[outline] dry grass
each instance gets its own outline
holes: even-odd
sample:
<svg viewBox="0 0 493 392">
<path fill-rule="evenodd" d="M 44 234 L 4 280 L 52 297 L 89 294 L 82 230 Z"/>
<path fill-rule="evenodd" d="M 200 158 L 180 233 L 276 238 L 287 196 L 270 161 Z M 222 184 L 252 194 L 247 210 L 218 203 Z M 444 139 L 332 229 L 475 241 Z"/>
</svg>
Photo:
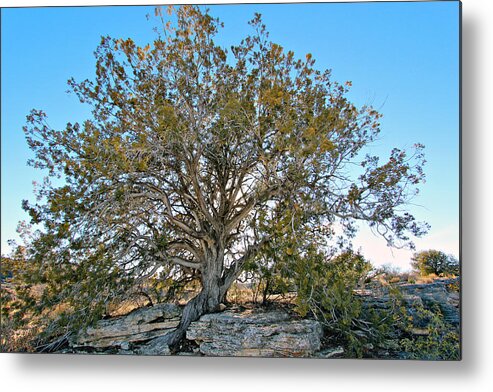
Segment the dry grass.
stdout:
<svg viewBox="0 0 493 392">
<path fill-rule="evenodd" d="M 257 304 L 262 303 L 263 299 L 262 293 L 263 287 L 251 284 L 234 283 L 228 291 L 226 301 L 234 305 Z M 297 294 L 289 292 L 284 294 L 270 294 L 266 296 L 266 302 L 274 302 L 286 304 L 292 304 Z"/>
<path fill-rule="evenodd" d="M 107 305 L 107 311 L 108 315 L 112 317 L 121 316 L 125 315 L 136 309 L 149 305 L 149 301 L 146 297 L 142 296 L 135 296 L 130 299 L 126 299 L 122 301 L 114 301 Z"/>
<path fill-rule="evenodd" d="M 254 302 L 255 296 L 255 292 L 251 288 L 244 284 L 238 283 L 234 283 L 228 291 L 226 300 L 231 303 L 236 304 L 242 304 Z"/>
<path fill-rule="evenodd" d="M 435 274 L 431 274 L 423 276 L 416 272 L 402 272 L 404 273 L 392 274 L 382 274 L 378 275 L 373 279 L 383 286 L 387 286 L 390 284 L 400 283 L 423 284 L 427 284 L 432 283 L 437 280 L 444 278 Z"/>
<path fill-rule="evenodd" d="M 33 343 L 40 332 L 38 328 L 30 326 L 20 329 L 16 328 L 14 322 L 6 317 L 2 317 L 0 328 L 0 352 L 34 352 L 35 348 Z"/>
<path fill-rule="evenodd" d="M 436 280 L 441 278 L 435 274 L 428 274 L 430 275 L 422 276 L 417 276 L 416 279 L 416 283 L 419 284 L 427 284 L 432 283 Z"/>
</svg>

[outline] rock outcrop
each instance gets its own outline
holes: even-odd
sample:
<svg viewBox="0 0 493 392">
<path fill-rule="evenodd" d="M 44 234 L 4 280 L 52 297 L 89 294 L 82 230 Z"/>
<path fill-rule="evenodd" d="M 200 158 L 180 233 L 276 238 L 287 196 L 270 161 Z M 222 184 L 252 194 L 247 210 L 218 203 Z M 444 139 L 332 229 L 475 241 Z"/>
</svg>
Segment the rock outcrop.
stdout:
<svg viewBox="0 0 493 392">
<path fill-rule="evenodd" d="M 447 288 L 451 285 L 454 285 L 458 283 L 458 278 L 456 279 L 438 280 L 432 283 L 424 284 L 410 284 L 402 285 L 400 289 L 407 303 L 410 304 L 414 301 L 421 303 L 428 308 L 438 307 L 443 315 L 445 323 L 446 322 L 453 325 L 458 326 L 460 322 L 460 314 L 459 310 L 460 298 L 459 293 L 451 291 Z"/>
<path fill-rule="evenodd" d="M 134 353 L 133 349 L 138 345 L 166 334 L 176 328 L 180 320 L 181 312 L 181 308 L 175 305 L 163 303 L 150 307 L 141 308 L 133 311 L 127 315 L 110 319 L 98 321 L 96 325 L 79 334 L 71 339 L 69 343 L 72 349 L 76 351 L 86 351 L 89 349 L 95 351 L 112 349 L 119 353 Z M 159 354 L 164 355 L 169 354 L 167 347 L 161 350 Z M 144 349 L 143 355 L 147 354 Z M 152 353 L 156 353 L 155 349 Z"/>
<path fill-rule="evenodd" d="M 318 321 L 295 319 L 285 311 L 277 310 L 272 311 L 250 310 L 240 311 L 230 310 L 218 313 L 204 315 L 189 327 L 186 336 L 191 346 L 199 347 L 188 355 L 230 356 L 295 357 L 310 357 L 321 348 L 322 329 Z M 127 315 L 100 321 L 94 326 L 70 339 L 68 352 L 85 352 L 151 355 L 170 355 L 170 350 L 166 343 L 165 335 L 172 331 L 178 326 L 182 310 L 174 304 L 159 304 L 152 307 L 140 308 Z"/>
<path fill-rule="evenodd" d="M 412 284 L 406 283 L 397 285 L 405 305 L 409 310 L 414 306 L 419 305 L 432 310 L 438 308 L 444 316 L 444 321 L 450 325 L 458 326 L 460 322 L 460 296 L 458 292 L 454 292 L 450 287 L 458 284 L 459 280 L 455 279 L 440 279 L 431 283 L 419 284 Z M 373 308 L 386 308 L 390 302 L 390 298 L 388 290 L 377 290 L 367 289 L 362 290 L 358 293 L 363 300 L 364 305 Z"/>
<path fill-rule="evenodd" d="M 274 310 L 244 309 L 227 309 L 221 312 L 205 315 L 190 325 L 186 333 L 186 339 L 179 349 L 178 355 L 232 356 L 337 358 L 344 356 L 344 347 L 322 347 L 321 341 L 323 336 L 321 324 L 317 320 L 301 319 L 280 308 Z M 124 316 L 101 320 L 94 326 L 70 339 L 68 348 L 63 349 L 63 352 L 82 353 L 86 352 L 102 353 L 153 355 L 171 355 L 165 335 L 175 330 L 179 323 L 182 311 L 179 306 L 171 304 L 158 304 L 151 307 L 146 307 L 135 310 Z M 425 284 L 399 284 L 399 296 L 410 313 L 420 306 L 434 311 L 439 307 L 446 323 L 458 328 L 460 322 L 459 303 L 459 293 L 449 288 L 458 284 L 458 280 L 444 279 Z M 386 308 L 392 302 L 388 287 L 379 286 L 358 291 L 364 306 L 374 308 Z M 389 340 L 377 348 L 389 353 L 380 355 L 385 358 L 391 352 L 398 353 L 400 349 L 397 341 Z M 423 319 L 423 325 L 417 323 L 409 332 L 415 335 L 428 335 L 427 321 Z M 404 352 L 400 357 L 405 358 Z"/>
<path fill-rule="evenodd" d="M 200 353 L 211 356 L 250 356 L 273 357 L 307 357 L 311 356 L 320 349 L 322 333 L 321 324 L 314 320 L 294 320 L 287 312 L 279 310 L 273 311 L 260 311 L 249 310 L 241 312 L 227 311 L 221 313 L 209 314 L 203 316 L 197 321 L 191 324 L 186 333 L 186 338 L 199 344 Z"/>
</svg>

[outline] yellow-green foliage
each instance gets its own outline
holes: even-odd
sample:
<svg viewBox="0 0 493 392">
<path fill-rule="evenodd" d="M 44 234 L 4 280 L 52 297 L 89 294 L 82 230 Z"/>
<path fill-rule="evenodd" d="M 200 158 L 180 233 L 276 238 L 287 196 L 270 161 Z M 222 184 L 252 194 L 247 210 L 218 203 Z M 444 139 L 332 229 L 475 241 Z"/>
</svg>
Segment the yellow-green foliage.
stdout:
<svg viewBox="0 0 493 392">
<path fill-rule="evenodd" d="M 169 277 L 178 283 L 164 282 L 169 292 L 182 288 L 182 278 L 199 278 L 204 293 L 183 314 L 190 318 L 179 327 L 181 335 L 191 319 L 216 308 L 235 279 L 254 261 L 268 273 L 265 292 L 299 288 L 298 311 L 324 317 L 327 325 L 350 340 L 355 321 L 366 316 L 351 292 L 367 267 L 360 256 L 342 256 L 327 263 L 326 256 L 345 247 L 355 230 L 355 220 L 365 220 L 391 244 L 407 245 L 410 233 L 418 237 L 427 231 L 427 225 L 416 221 L 404 208 L 424 179 L 424 146 L 418 143 L 409 152 L 394 147 L 384 161 L 366 151 L 379 137 L 381 114 L 370 106 L 356 107 L 348 98 L 350 83 L 341 84 L 332 80 L 330 71 L 316 69 L 311 54 L 301 59 L 270 40 L 259 13 L 251 20 L 252 32 L 234 46 L 225 49 L 216 43 L 222 23 L 193 4 L 171 9 L 173 16 L 166 21 L 159 8 L 157 14 L 163 25 L 153 44 L 140 47 L 131 39 L 103 37 L 96 51 L 95 77 L 81 82 L 70 79 L 69 86 L 81 102 L 91 106 L 91 116 L 84 122 L 69 123 L 63 128 L 54 130 L 43 110 L 31 110 L 24 130 L 33 158 L 28 163 L 48 176 L 36 192 L 37 202 L 24 201 L 23 208 L 41 229 L 26 239 L 27 259 L 32 273 L 21 272 L 24 286 L 44 284 L 43 296 L 33 303 L 26 294 L 22 313 L 45 317 L 58 310 L 45 331 L 48 335 L 65 334 L 85 327 L 107 312 L 108 304 L 119 300 L 162 268 L 175 268 Z M 157 280 L 155 297 L 161 294 L 163 282 Z"/>
<path fill-rule="evenodd" d="M 362 285 L 371 269 L 371 265 L 366 261 L 362 255 L 347 251 L 328 261 L 323 260 L 322 256 L 316 256 L 302 262 L 296 263 L 292 266 L 292 277 L 297 289 L 296 310 L 300 315 L 305 316 L 310 313 L 323 323 L 326 331 L 326 335 L 344 345 L 347 356 L 352 357 L 372 356 L 370 350 L 376 345 L 384 341 L 391 329 L 395 317 L 400 317 L 398 313 L 394 314 L 390 311 L 378 311 L 364 307 L 354 290 Z M 388 307 L 393 311 L 393 306 Z"/>
<path fill-rule="evenodd" d="M 449 325 L 444 321 L 443 316 L 439 309 L 429 310 L 419 305 L 414 307 L 415 315 L 408 317 L 408 324 L 404 329 L 411 330 L 419 323 L 425 321 L 426 323 L 425 333 L 422 335 L 411 335 L 400 340 L 401 348 L 406 352 L 407 358 L 411 359 L 430 360 L 460 360 L 460 343 L 459 330 Z"/>
<path fill-rule="evenodd" d="M 412 262 L 413 267 L 423 275 L 435 274 L 438 275 L 459 275 L 459 261 L 450 255 L 448 255 L 443 252 L 435 250 L 426 250 L 414 254 L 412 259 L 413 263 Z"/>
</svg>

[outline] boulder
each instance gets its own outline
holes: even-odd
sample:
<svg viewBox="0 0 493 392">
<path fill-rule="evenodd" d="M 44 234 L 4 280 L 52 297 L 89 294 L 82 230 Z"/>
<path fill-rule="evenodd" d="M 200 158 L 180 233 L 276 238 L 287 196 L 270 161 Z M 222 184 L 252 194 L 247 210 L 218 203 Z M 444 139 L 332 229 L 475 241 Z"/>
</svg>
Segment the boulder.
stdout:
<svg viewBox="0 0 493 392">
<path fill-rule="evenodd" d="M 119 348 L 123 351 L 130 352 L 133 345 L 151 340 L 168 333 L 176 328 L 180 320 L 181 310 L 177 305 L 164 303 L 149 307 L 141 308 L 133 311 L 127 315 L 98 321 L 94 327 L 91 327 L 75 336 L 70 340 L 69 345 L 74 349 L 88 348 L 99 349 Z M 159 353 L 163 355 L 169 354 L 169 351 L 163 350 Z"/>
<path fill-rule="evenodd" d="M 166 334 L 172 331 L 167 331 L 166 333 L 160 336 L 154 338 L 147 343 L 143 344 L 136 348 L 135 353 L 139 355 L 171 355 L 171 351 L 169 347 L 167 338 Z"/>
<path fill-rule="evenodd" d="M 281 310 L 271 311 L 249 310 L 239 312 L 230 310 L 224 312 L 204 315 L 197 321 L 192 323 L 186 332 L 186 338 L 199 344 L 200 353 L 210 356 L 249 356 L 272 357 L 307 357 L 311 356 L 320 349 L 322 333 L 322 328 L 319 322 L 314 320 L 296 320 L 286 312 Z"/>
</svg>

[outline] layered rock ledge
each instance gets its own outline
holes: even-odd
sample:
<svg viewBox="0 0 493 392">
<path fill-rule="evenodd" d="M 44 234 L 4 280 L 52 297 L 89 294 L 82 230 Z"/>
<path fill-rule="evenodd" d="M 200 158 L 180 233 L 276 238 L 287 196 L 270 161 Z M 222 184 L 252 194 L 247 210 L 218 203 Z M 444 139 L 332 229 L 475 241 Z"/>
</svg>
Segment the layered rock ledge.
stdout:
<svg viewBox="0 0 493 392">
<path fill-rule="evenodd" d="M 77 351 L 99 351 L 112 349 L 119 353 L 134 353 L 133 349 L 139 345 L 148 341 L 164 335 L 175 329 L 179 323 L 181 315 L 181 308 L 173 304 L 164 303 L 153 306 L 137 309 L 127 315 L 105 320 L 98 321 L 94 327 L 89 328 L 84 332 L 77 335 L 71 339 L 69 343 L 72 348 Z M 164 350 L 161 355 L 169 354 L 169 351 Z"/>
<path fill-rule="evenodd" d="M 444 321 L 457 327 L 460 323 L 460 294 L 451 290 L 450 287 L 459 284 L 459 278 L 451 278 L 449 279 L 440 279 L 430 283 L 414 284 L 406 283 L 396 285 L 403 299 L 405 306 L 410 310 L 412 306 L 421 305 L 428 309 L 439 308 L 444 317 Z M 364 306 L 375 308 L 387 308 L 390 302 L 390 296 L 388 290 L 379 291 L 370 289 L 361 290 L 357 293 L 363 301 Z"/>
<path fill-rule="evenodd" d="M 279 310 L 272 311 L 248 310 L 242 312 L 226 311 L 221 313 L 209 314 L 203 316 L 197 321 L 191 324 L 186 333 L 186 338 L 199 344 L 199 349 L 202 354 L 210 356 L 249 356 L 272 357 L 309 357 L 319 350 L 321 345 L 322 329 L 320 323 L 314 320 L 294 320 L 287 312 Z"/>
<path fill-rule="evenodd" d="M 244 309 L 229 309 L 218 313 L 206 314 L 189 326 L 183 346 L 179 350 L 178 355 L 237 356 L 282 357 L 320 357 L 324 358 L 341 357 L 344 353 L 343 347 L 322 347 L 321 341 L 323 337 L 322 326 L 317 320 L 301 319 L 283 309 L 268 310 L 255 308 Z M 149 307 L 140 308 L 122 316 L 98 321 L 95 326 L 71 338 L 68 345 L 62 352 L 156 355 L 171 355 L 165 335 L 175 330 L 179 323 L 182 311 L 180 307 L 173 304 L 164 303 Z M 417 304 L 429 309 L 439 308 L 447 323 L 458 327 L 460 322 L 460 294 L 449 287 L 459 284 L 457 279 L 445 279 L 426 284 L 398 284 L 401 297 L 410 313 Z M 391 299 L 388 288 L 381 289 L 367 288 L 356 293 L 362 300 L 364 306 L 374 308 L 388 308 Z M 418 325 L 410 332 L 417 335 L 429 333 L 426 322 L 422 325 Z"/>
</svg>

